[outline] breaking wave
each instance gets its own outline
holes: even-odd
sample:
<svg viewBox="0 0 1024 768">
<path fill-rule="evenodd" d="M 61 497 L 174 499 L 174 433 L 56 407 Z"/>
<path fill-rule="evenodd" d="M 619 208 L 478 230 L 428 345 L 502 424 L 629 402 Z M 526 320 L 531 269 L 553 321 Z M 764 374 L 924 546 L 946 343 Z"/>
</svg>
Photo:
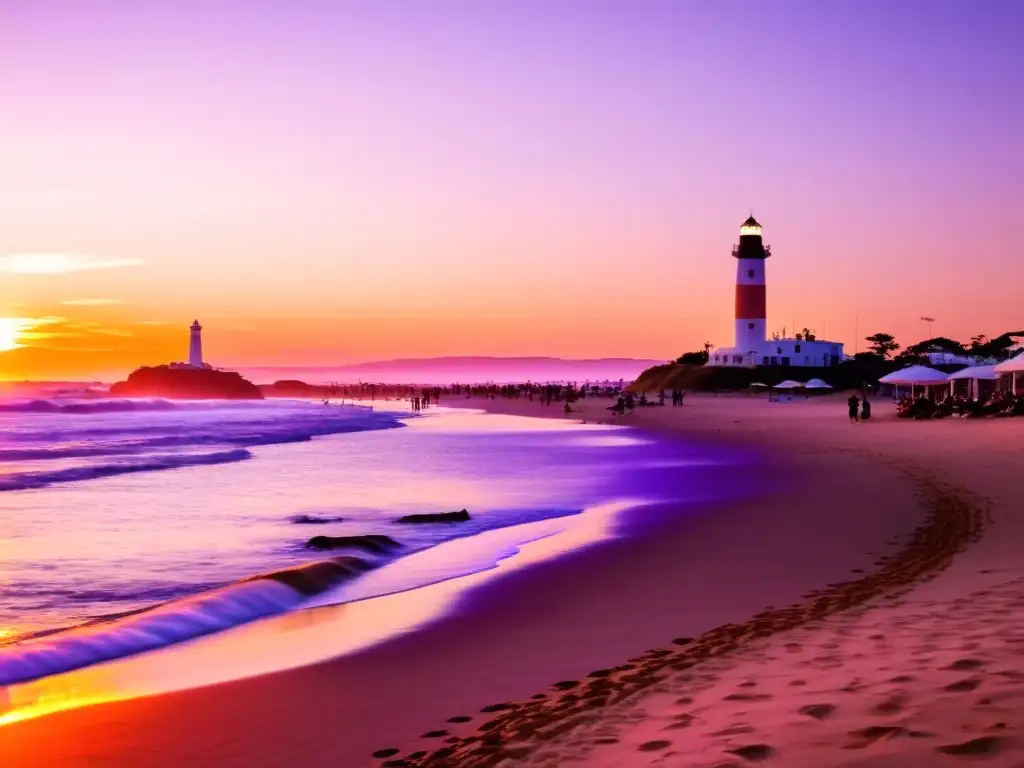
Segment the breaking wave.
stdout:
<svg viewBox="0 0 1024 768">
<path fill-rule="evenodd" d="M 316 404 L 298 401 L 225 402 L 209 401 L 178 403 L 162 400 L 36 400 L 0 403 L 0 491 L 38 488 L 57 483 L 76 482 L 132 473 L 235 462 L 251 458 L 250 447 L 306 442 L 321 436 L 400 427 L 403 423 L 394 415 L 375 412 L 370 408 Z"/>
<path fill-rule="evenodd" d="M 0 404 L 0 412 L 27 413 L 59 413 L 74 414 L 107 413 L 146 411 L 166 411 L 178 409 L 178 405 L 170 401 L 164 400 L 132 400 L 128 399 L 87 401 L 83 402 L 60 403 L 49 400 L 38 399 L 27 402 L 4 403 Z"/>
<path fill-rule="evenodd" d="M 212 465 L 246 460 L 252 457 L 251 451 L 243 449 L 205 454 L 187 455 L 173 455 L 145 457 L 130 463 L 82 466 L 48 471 L 14 473 L 0 477 L 0 491 L 21 490 L 39 488 L 57 483 L 76 482 L 131 473 L 172 469 L 189 466 Z"/>
<path fill-rule="evenodd" d="M 171 645 L 297 608 L 308 599 L 376 567 L 378 563 L 361 557 L 341 556 L 252 577 L 232 584 L 121 617 L 43 636 L 0 648 L 0 686 L 16 684 Z"/>
</svg>

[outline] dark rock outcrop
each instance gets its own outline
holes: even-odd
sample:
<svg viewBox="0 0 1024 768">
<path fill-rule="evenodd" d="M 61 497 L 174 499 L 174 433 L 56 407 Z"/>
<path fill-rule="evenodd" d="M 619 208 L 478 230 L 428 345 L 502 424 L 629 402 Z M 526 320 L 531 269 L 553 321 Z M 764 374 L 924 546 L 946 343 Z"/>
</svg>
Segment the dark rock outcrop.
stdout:
<svg viewBox="0 0 1024 768">
<path fill-rule="evenodd" d="M 471 518 L 466 508 L 459 511 L 440 513 L 417 514 L 409 515 L 400 518 L 395 522 L 402 523 L 444 523 L 469 521 Z"/>
<path fill-rule="evenodd" d="M 108 395 L 115 397 L 159 397 L 173 399 L 263 399 L 263 395 L 259 388 L 236 372 L 199 368 L 159 366 L 139 368 L 128 376 L 127 380 L 112 385 Z"/>
<path fill-rule="evenodd" d="M 321 535 L 312 537 L 306 544 L 306 548 L 320 550 L 329 550 L 345 548 L 361 550 L 376 553 L 386 553 L 401 546 L 398 542 L 386 535 L 372 534 L 348 536 L 333 537 Z"/>
</svg>

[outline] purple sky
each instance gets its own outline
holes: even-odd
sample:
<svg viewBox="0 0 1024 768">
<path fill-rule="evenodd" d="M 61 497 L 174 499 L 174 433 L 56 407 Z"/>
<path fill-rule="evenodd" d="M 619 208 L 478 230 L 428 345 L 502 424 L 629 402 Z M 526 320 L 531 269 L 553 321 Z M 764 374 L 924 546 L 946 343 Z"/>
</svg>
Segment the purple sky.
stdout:
<svg viewBox="0 0 1024 768">
<path fill-rule="evenodd" d="M 857 316 L 861 334 L 888 329 L 911 341 L 923 334 L 922 313 L 938 318 L 934 332 L 963 337 L 1024 326 L 1018 295 L 1024 271 L 1018 229 L 1024 197 L 1024 2 L 840 0 L 777 2 L 601 0 L 237 1 L 1 0 L 0 28 L 0 254 L 69 252 L 146 264 L 66 279 L 12 279 L 0 293 L 0 314 L 51 313 L 53 303 L 89 296 L 123 302 L 124 310 L 98 319 L 120 325 L 156 316 L 177 323 L 199 314 L 234 349 L 246 349 L 243 330 L 266 355 L 253 363 L 309 362 L 318 344 L 336 361 L 436 354 L 523 354 L 673 356 L 704 341 L 731 342 L 732 243 L 751 206 L 776 254 L 769 265 L 769 325 L 808 325 L 853 345 Z M 398 330 L 350 341 L 368 317 Z M 307 339 L 291 360 L 285 332 Z M 339 325 L 338 337 L 316 335 L 326 320 Z"/>
</svg>

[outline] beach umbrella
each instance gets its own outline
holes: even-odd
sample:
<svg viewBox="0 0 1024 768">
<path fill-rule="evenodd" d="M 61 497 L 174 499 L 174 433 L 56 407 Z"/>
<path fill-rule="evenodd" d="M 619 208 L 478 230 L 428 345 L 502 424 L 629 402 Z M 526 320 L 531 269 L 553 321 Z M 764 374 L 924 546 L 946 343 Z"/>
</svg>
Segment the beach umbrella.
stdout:
<svg viewBox="0 0 1024 768">
<path fill-rule="evenodd" d="M 1000 374 L 1009 373 L 1015 373 L 1024 371 L 1024 352 L 1023 352 L 1008 360 L 993 366 L 995 371 Z"/>
<path fill-rule="evenodd" d="M 818 378 L 813 378 L 807 382 L 806 387 L 808 389 L 820 390 L 833 389 L 832 385 L 829 384 L 823 380 Z"/>
<path fill-rule="evenodd" d="M 926 366 L 914 365 L 879 378 L 880 383 L 898 385 L 923 386 L 945 384 L 948 380 L 947 375 L 935 369 Z"/>
<path fill-rule="evenodd" d="M 782 389 L 789 390 L 804 387 L 805 385 L 801 382 L 796 381 L 792 380 L 786 380 L 774 386 L 774 388 L 778 389 Z"/>
<path fill-rule="evenodd" d="M 999 380 L 1000 374 L 996 369 L 996 365 L 983 365 L 981 366 L 973 366 L 962 369 L 953 373 L 948 376 L 950 383 L 950 391 L 952 395 L 955 390 L 955 382 L 959 380 L 969 380 L 969 393 L 973 398 L 978 398 L 978 386 L 977 382 L 980 380 Z"/>
<path fill-rule="evenodd" d="M 1009 360 L 998 364 L 994 366 L 994 370 L 1000 374 L 1010 374 L 1011 380 L 1011 391 L 1016 395 L 1016 381 L 1018 373 L 1024 371 L 1024 351 Z"/>
<path fill-rule="evenodd" d="M 947 375 L 935 369 L 920 365 L 913 365 L 880 378 L 880 383 L 895 385 L 898 389 L 899 385 L 910 386 L 912 397 L 916 386 L 930 386 L 946 384 L 948 380 Z"/>
<path fill-rule="evenodd" d="M 767 384 L 760 382 L 754 382 L 749 385 L 751 387 L 756 387 L 763 388 L 768 386 Z"/>
</svg>

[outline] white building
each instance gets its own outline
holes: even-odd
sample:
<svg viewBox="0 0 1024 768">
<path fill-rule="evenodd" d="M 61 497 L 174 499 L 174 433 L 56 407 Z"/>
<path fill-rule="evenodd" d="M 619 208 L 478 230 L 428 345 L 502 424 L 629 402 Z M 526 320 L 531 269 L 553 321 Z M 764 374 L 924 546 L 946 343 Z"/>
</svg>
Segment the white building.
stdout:
<svg viewBox="0 0 1024 768">
<path fill-rule="evenodd" d="M 198 368 L 204 367 L 202 351 L 202 341 L 201 336 L 202 328 L 196 319 L 190 327 L 190 339 L 189 356 L 188 361 L 190 366 Z"/>
<path fill-rule="evenodd" d="M 743 366 L 770 365 L 812 367 L 829 367 L 841 363 L 844 358 L 842 343 L 800 337 L 771 339 L 767 338 L 766 261 L 771 255 L 770 247 L 763 244 L 761 225 L 751 216 L 740 226 L 740 243 L 733 248 L 732 254 L 737 260 L 737 270 L 735 300 L 735 331 L 733 347 L 715 348 L 709 356 L 708 366 Z"/>
<path fill-rule="evenodd" d="M 197 319 L 193 323 L 190 327 L 190 337 L 188 363 L 178 362 L 170 363 L 170 368 L 201 368 L 208 369 L 214 367 L 204 362 L 202 348 L 202 329 Z"/>
</svg>

